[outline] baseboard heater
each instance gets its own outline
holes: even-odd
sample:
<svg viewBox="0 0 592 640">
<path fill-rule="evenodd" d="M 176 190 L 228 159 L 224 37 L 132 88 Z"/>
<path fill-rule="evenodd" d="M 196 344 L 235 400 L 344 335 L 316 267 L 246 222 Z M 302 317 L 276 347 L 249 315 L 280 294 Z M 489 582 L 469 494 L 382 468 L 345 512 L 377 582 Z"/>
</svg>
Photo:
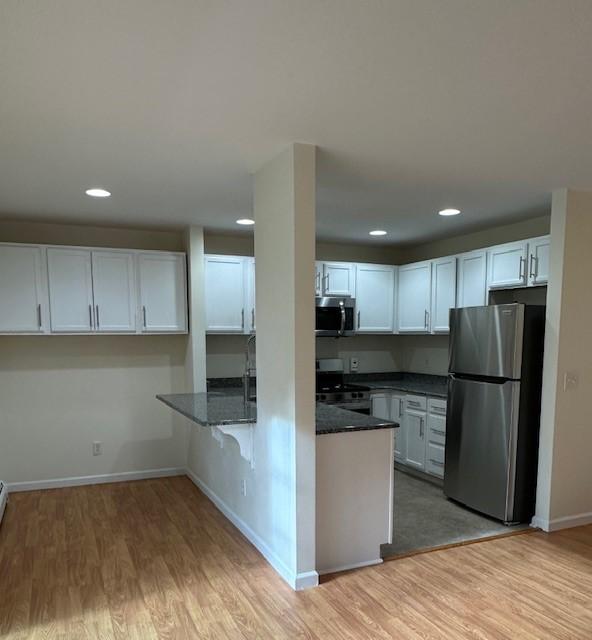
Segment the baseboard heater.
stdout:
<svg viewBox="0 0 592 640">
<path fill-rule="evenodd" d="M 0 523 L 1 523 L 4 513 L 7 502 L 8 490 L 6 484 L 0 481 Z"/>
</svg>

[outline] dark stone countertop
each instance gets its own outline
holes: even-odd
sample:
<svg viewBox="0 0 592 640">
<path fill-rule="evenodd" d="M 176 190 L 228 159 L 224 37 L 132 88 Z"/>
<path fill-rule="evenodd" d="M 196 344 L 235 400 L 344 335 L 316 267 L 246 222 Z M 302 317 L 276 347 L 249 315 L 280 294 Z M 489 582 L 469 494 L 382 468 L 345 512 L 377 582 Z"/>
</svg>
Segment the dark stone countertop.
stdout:
<svg viewBox="0 0 592 640">
<path fill-rule="evenodd" d="M 423 374 L 401 373 L 396 372 L 392 374 L 358 374 L 346 375 L 347 382 L 362 384 L 369 387 L 372 390 L 388 390 L 401 391 L 406 393 L 443 398 L 447 398 L 447 388 L 448 380 L 446 376 L 440 376 Z"/>
<path fill-rule="evenodd" d="M 412 394 L 446 398 L 448 380 L 446 376 L 400 372 L 383 372 L 381 373 L 353 373 L 345 374 L 344 378 L 346 382 L 368 386 L 371 390 L 394 390 Z M 208 390 L 227 393 L 240 393 L 241 378 L 209 378 L 208 383 Z"/>
<path fill-rule="evenodd" d="M 257 419 L 256 402 L 251 402 L 245 407 L 241 389 L 230 387 L 225 391 L 189 394 L 178 394 L 156 395 L 158 399 L 191 420 L 203 426 L 221 426 L 231 424 L 246 424 L 255 423 Z M 372 430 L 399 427 L 398 423 L 383 420 L 321 403 L 316 403 L 316 434 L 321 435 L 353 431 Z"/>
</svg>

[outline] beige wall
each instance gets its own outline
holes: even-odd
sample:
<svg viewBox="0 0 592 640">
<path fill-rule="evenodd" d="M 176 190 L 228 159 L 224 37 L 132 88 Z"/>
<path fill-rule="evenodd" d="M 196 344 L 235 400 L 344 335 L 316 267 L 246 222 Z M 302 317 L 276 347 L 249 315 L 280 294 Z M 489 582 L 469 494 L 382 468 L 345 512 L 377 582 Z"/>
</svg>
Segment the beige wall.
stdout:
<svg viewBox="0 0 592 640">
<path fill-rule="evenodd" d="M 138 229 L 132 229 L 120 227 L 106 227 L 70 224 L 56 224 L 8 220 L 0 220 L 0 241 L 45 244 L 59 244 L 70 245 L 157 250 L 184 251 L 182 232 L 178 232 Z"/>
<path fill-rule="evenodd" d="M 185 336 L 0 336 L 0 468 L 2 479 L 10 483 L 27 482 L 165 468 L 183 468 L 185 464 L 186 427 L 174 419 L 171 410 L 155 399 L 155 394 L 180 390 L 184 384 Z M 104 453 L 100 456 L 92 456 L 92 441 L 103 441 Z"/>
<path fill-rule="evenodd" d="M 546 325 L 541 434 L 536 524 L 548 530 L 592 522 L 592 465 L 589 458 L 592 447 L 592 434 L 590 404 L 592 388 L 592 333 L 590 329 L 590 317 L 592 313 L 592 295 L 589 281 L 592 264 L 592 192 L 580 192 L 561 190 L 553 194 L 550 272 Z M 576 377 L 576 383 L 570 388 L 563 387 L 565 374 Z"/>
<path fill-rule="evenodd" d="M 186 467 L 186 426 L 166 407 L 154 398 L 155 394 L 184 390 L 187 336 L 0 336 L 0 472 L 2 479 L 10 483 L 52 480 L 58 478 Z M 181 235 L 175 233 L 72 225 L 61 225 L 0 221 L 0 241 L 177 250 L 183 248 Z M 104 443 L 104 455 L 92 456 L 91 443 L 96 440 Z"/>
<path fill-rule="evenodd" d="M 550 227 L 550 215 L 525 220 L 511 224 L 493 227 L 485 230 L 412 246 L 400 249 L 400 264 L 456 254 L 486 247 L 548 234 Z"/>
</svg>

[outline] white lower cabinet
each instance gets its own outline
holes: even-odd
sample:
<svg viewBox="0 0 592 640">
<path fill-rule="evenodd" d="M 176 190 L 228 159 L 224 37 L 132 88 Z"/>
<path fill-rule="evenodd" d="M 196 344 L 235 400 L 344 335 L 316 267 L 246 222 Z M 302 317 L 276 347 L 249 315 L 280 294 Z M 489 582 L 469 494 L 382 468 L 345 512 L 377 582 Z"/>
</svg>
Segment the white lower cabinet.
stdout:
<svg viewBox="0 0 592 640">
<path fill-rule="evenodd" d="M 426 472 L 439 477 L 443 479 L 444 473 L 444 461 L 446 430 L 446 400 L 431 398 L 428 401 L 427 428 L 426 455 L 425 468 Z"/>
<path fill-rule="evenodd" d="M 446 400 L 439 398 L 430 398 L 406 394 L 394 391 L 382 391 L 372 394 L 372 415 L 377 418 L 396 421 L 401 425 L 395 432 L 394 459 L 399 463 L 440 478 L 444 476 L 444 460 L 446 425 Z"/>
<path fill-rule="evenodd" d="M 405 464 L 409 466 L 422 471 L 425 469 L 426 429 L 427 416 L 426 407 L 426 398 L 423 396 L 414 396 L 406 395 L 405 400 L 404 408 L 405 413 L 404 417 L 406 432 L 407 446 L 407 450 L 405 458 Z"/>
</svg>

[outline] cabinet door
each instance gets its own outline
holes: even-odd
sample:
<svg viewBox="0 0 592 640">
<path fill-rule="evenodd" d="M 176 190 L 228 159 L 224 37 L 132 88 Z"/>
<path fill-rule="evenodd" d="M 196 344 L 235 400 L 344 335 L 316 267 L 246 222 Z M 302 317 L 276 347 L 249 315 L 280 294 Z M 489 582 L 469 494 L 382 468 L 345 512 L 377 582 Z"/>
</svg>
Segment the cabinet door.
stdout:
<svg viewBox="0 0 592 640">
<path fill-rule="evenodd" d="M 395 459 L 402 462 L 406 462 L 407 449 L 406 426 L 404 418 L 404 396 L 395 394 L 390 395 L 390 418 L 401 425 L 395 431 L 394 438 L 395 436 L 394 455 Z"/>
<path fill-rule="evenodd" d="M 405 419 L 407 447 L 405 461 L 406 464 L 420 470 L 424 470 L 425 466 L 425 453 L 426 447 L 425 442 L 426 420 L 426 412 L 421 410 L 413 409 L 406 406 L 405 415 Z"/>
<path fill-rule="evenodd" d="M 431 329 L 432 333 L 449 333 L 449 315 L 450 309 L 455 307 L 456 301 L 456 257 L 448 257 L 432 261 L 432 302 Z"/>
<path fill-rule="evenodd" d="M 475 251 L 463 254 L 457 257 L 457 299 L 456 306 L 460 308 L 465 307 L 482 306 L 487 304 L 487 273 L 486 269 L 487 259 L 487 255 L 485 251 Z"/>
<path fill-rule="evenodd" d="M 529 286 L 545 285 L 548 281 L 549 273 L 549 259 L 550 239 L 549 235 L 544 237 L 538 238 L 529 241 Z"/>
<path fill-rule="evenodd" d="M 322 262 L 317 261 L 315 264 L 315 296 L 319 297 L 323 295 L 323 266 Z"/>
<path fill-rule="evenodd" d="M 247 295 L 248 327 L 248 333 L 255 333 L 256 329 L 256 284 L 255 261 L 254 259 L 247 259 Z"/>
<path fill-rule="evenodd" d="M 99 332 L 135 332 L 137 311 L 135 289 L 134 266 L 134 254 L 125 252 L 92 251 L 92 260 L 93 295 L 95 308 L 95 329 Z"/>
<path fill-rule="evenodd" d="M 47 312 L 46 303 L 46 291 L 43 280 L 43 249 L 35 246 L 26 246 L 0 245 L 0 333 L 42 333 L 46 327 Z"/>
<path fill-rule="evenodd" d="M 502 288 L 526 286 L 527 266 L 527 242 L 517 242 L 490 248 L 488 251 L 488 288 Z"/>
<path fill-rule="evenodd" d="M 323 265 L 323 295 L 328 296 L 355 296 L 355 266 L 349 263 L 331 262 L 325 262 Z"/>
<path fill-rule="evenodd" d="M 441 478 L 444 476 L 445 447 L 446 429 L 446 402 L 441 400 L 430 399 L 428 409 L 427 423 L 426 458 L 426 472 Z"/>
<path fill-rule="evenodd" d="M 357 264 L 356 269 L 356 289 L 357 331 L 361 333 L 392 333 L 394 328 L 394 285 L 395 271 L 394 267 L 368 264 Z"/>
<path fill-rule="evenodd" d="M 246 285 L 245 258 L 234 256 L 206 256 L 205 269 L 205 291 L 206 325 L 207 331 L 218 333 L 244 333 L 247 327 L 246 318 Z"/>
<path fill-rule="evenodd" d="M 390 394 L 386 393 L 378 393 L 376 394 L 372 394 L 371 399 L 371 412 L 373 417 L 385 420 L 390 420 Z"/>
<path fill-rule="evenodd" d="M 430 324 L 429 320 L 430 312 L 431 286 L 431 262 L 422 262 L 398 267 L 398 332 L 403 333 L 428 333 Z"/>
<path fill-rule="evenodd" d="M 186 260 L 184 254 L 141 252 L 138 256 L 138 273 L 142 332 L 148 333 L 187 332 L 187 298 L 186 275 Z"/>
<path fill-rule="evenodd" d="M 51 330 L 55 332 L 73 333 L 80 332 L 91 332 L 94 328 L 94 318 L 92 280 L 91 251 L 82 249 L 48 248 L 47 255 Z"/>
</svg>

